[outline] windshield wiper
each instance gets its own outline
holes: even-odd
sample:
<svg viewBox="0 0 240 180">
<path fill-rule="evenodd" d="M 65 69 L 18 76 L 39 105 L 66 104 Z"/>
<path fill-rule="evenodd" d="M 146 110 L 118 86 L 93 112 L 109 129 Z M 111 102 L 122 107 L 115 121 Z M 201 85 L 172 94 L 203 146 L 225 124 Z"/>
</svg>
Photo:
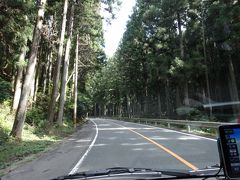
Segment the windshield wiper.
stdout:
<svg viewBox="0 0 240 180">
<path fill-rule="evenodd" d="M 93 177 L 109 175 L 126 174 L 146 174 L 150 175 L 152 173 L 156 175 L 158 175 L 158 177 L 161 177 L 161 170 L 146 168 L 135 168 L 117 167 L 113 167 L 115 168 L 110 168 L 102 170 L 94 171 L 89 171 L 78 173 L 73 174 L 69 175 L 61 176 L 57 178 L 51 180 L 56 180 L 73 179 L 82 178 Z"/>
<path fill-rule="evenodd" d="M 85 178 L 106 176 L 123 175 L 127 175 L 131 176 L 132 175 L 136 175 L 145 177 L 149 176 L 161 179 L 173 179 L 171 178 L 177 179 L 188 178 L 207 177 L 216 177 L 216 174 L 211 171 L 210 173 L 208 169 L 205 170 L 207 171 L 199 171 L 201 172 L 196 171 L 192 171 L 192 172 L 181 170 L 182 171 L 176 170 L 177 171 L 169 170 L 163 170 L 147 168 L 135 168 L 117 167 L 113 167 L 115 168 L 110 168 L 102 170 L 94 171 L 89 171 L 78 173 L 77 173 L 70 175 L 61 176 L 51 180 L 59 180 Z M 162 177 L 162 175 L 164 175 L 167 177 Z"/>
<path fill-rule="evenodd" d="M 210 167 L 206 167 L 205 169 L 201 169 L 196 171 L 178 170 L 174 171 L 173 170 L 167 171 L 169 170 L 163 170 L 161 171 L 162 175 L 164 175 L 167 177 L 162 177 L 158 179 L 180 179 L 197 178 L 202 178 L 221 177 L 225 177 L 225 176 L 222 170 L 224 170 L 219 166 L 212 166 Z"/>
</svg>

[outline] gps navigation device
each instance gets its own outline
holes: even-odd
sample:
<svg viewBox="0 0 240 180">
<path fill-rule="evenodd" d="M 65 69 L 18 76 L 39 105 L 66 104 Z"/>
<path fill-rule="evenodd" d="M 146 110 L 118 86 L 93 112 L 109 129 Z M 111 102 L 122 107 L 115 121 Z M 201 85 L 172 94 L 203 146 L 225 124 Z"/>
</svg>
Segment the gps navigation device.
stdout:
<svg viewBox="0 0 240 180">
<path fill-rule="evenodd" d="M 221 161 L 223 162 L 221 162 L 224 168 L 224 172 L 227 177 L 231 179 L 239 179 L 240 177 L 240 124 L 235 124 L 233 125 L 228 125 L 220 126 L 219 128 L 219 132 L 220 150 L 219 150 Z"/>
</svg>

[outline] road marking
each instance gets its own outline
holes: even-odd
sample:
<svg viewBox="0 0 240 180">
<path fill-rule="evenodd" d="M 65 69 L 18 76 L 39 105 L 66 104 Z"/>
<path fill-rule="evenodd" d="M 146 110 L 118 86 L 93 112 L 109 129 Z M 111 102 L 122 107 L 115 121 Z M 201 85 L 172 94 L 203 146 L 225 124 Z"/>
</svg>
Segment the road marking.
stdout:
<svg viewBox="0 0 240 180">
<path fill-rule="evenodd" d="M 94 145 L 98 135 L 98 127 L 96 123 L 92 120 L 89 120 L 93 123 L 94 123 L 96 131 L 95 137 L 94 138 L 92 142 L 87 150 L 81 158 L 77 163 L 72 169 L 69 174 L 70 175 L 76 173 L 78 170 L 83 161 L 90 151 Z"/>
<path fill-rule="evenodd" d="M 203 139 L 212 141 L 216 142 L 218 140 L 214 139 L 213 139 L 201 136 L 191 134 L 178 131 L 175 130 L 162 128 L 155 126 L 148 125 L 136 123 L 123 121 L 119 120 L 122 122 L 128 123 L 136 125 L 136 124 L 142 126 L 150 127 L 154 128 L 153 127 L 157 129 L 163 130 L 167 130 L 173 132 L 186 135 L 194 137 L 197 137 Z M 117 120 L 110 119 L 108 120 L 115 121 Z"/>
<path fill-rule="evenodd" d="M 125 127 L 126 128 L 130 131 L 140 136 L 144 139 L 148 141 L 157 146 L 166 152 L 174 157 L 188 167 L 194 171 L 198 170 L 198 168 L 186 160 L 181 157 L 180 156 L 169 149 L 153 140 L 145 136 L 130 128 L 120 125 L 116 123 L 112 122 L 113 123 L 121 127 Z"/>
<path fill-rule="evenodd" d="M 174 157 L 187 166 L 193 170 L 196 171 L 198 168 L 192 164 L 181 157 L 169 149 L 160 144 L 155 141 L 154 141 L 151 139 L 131 129 L 128 129 L 131 131 L 136 134 L 137 134 L 143 138 L 154 144 L 160 148 Z"/>
</svg>

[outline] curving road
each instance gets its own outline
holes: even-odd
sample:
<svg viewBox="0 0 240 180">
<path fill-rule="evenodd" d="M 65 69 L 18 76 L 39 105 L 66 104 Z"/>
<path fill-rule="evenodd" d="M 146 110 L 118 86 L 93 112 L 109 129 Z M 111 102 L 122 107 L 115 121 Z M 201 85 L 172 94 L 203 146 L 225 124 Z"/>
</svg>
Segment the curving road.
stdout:
<svg viewBox="0 0 240 180">
<path fill-rule="evenodd" d="M 14 170 L 2 178 L 3 180 L 20 179 L 32 179 L 36 180 L 48 179 L 62 175 L 72 173 L 89 170 L 93 170 L 119 166 L 168 169 L 181 169 L 194 170 L 198 168 L 203 168 L 209 165 L 216 165 L 219 161 L 216 140 L 166 129 L 150 126 L 126 122 L 107 119 L 100 119 L 96 118 L 90 120 L 82 129 L 59 145 L 52 150 L 42 155 L 37 159 L 22 166 Z"/>
</svg>

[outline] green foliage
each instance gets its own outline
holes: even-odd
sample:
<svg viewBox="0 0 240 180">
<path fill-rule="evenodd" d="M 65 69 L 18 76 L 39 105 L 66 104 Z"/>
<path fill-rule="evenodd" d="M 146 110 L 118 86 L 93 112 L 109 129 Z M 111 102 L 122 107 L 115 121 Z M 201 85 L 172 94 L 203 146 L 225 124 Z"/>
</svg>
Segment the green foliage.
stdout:
<svg viewBox="0 0 240 180">
<path fill-rule="evenodd" d="M 12 140 L 4 144 L 4 146 L 1 146 L 0 149 L 1 152 L 0 157 L 0 169 L 6 168 L 7 167 L 13 164 L 13 162 L 15 162 L 24 159 L 24 157 L 29 156 L 27 155 L 35 154 L 39 152 L 43 151 L 50 145 L 54 143 L 54 139 L 49 139 L 48 141 L 47 137 L 44 141 L 44 139 L 40 140 L 28 141 L 19 142 L 15 142 Z"/>
<path fill-rule="evenodd" d="M 28 111 L 27 110 L 26 118 L 25 122 L 29 124 L 31 126 L 33 126 L 39 129 L 44 130 L 46 130 L 43 132 L 47 132 L 49 124 L 47 120 L 48 104 L 49 97 L 45 94 L 41 93 L 38 93 L 37 100 L 38 103 L 33 106 L 33 108 Z"/>
<path fill-rule="evenodd" d="M 68 122 L 61 127 L 43 126 L 41 123 L 46 121 L 43 121 L 43 113 L 38 109 L 34 108 L 27 116 L 30 123 L 25 124 L 23 131 L 23 137 L 21 142 L 17 141 L 14 139 L 9 137 L 9 134 L 13 125 L 14 115 L 11 111 L 11 104 L 9 101 L 5 101 L 2 103 L 0 103 L 0 162 L 0 170 L 5 168 L 11 165 L 15 162 L 23 159 L 30 155 L 46 150 L 46 148 L 70 134 L 72 134 L 74 131 L 72 123 Z M 31 123 L 33 125 L 28 125 Z M 1 175 L 1 170 L 0 173 Z"/>
<path fill-rule="evenodd" d="M 0 103 L 1 103 L 6 100 L 11 98 L 12 96 L 11 85 L 12 84 L 4 80 L 0 77 L 0 93 L 1 91 L 0 98 Z"/>
<path fill-rule="evenodd" d="M 84 94 L 80 94 L 78 97 L 78 102 L 77 113 L 78 111 L 77 117 L 81 119 L 87 118 L 86 117 L 87 115 L 91 110 L 93 106 L 91 99 L 86 95 Z"/>
<path fill-rule="evenodd" d="M 187 118 L 187 119 L 197 121 L 210 121 L 210 120 L 209 116 L 205 113 L 197 109 L 194 109 L 188 113 Z"/>
<path fill-rule="evenodd" d="M 41 110 L 37 108 L 35 108 L 31 109 L 31 110 L 27 112 L 26 119 L 26 123 L 27 123 L 32 126 L 34 126 L 40 128 L 46 128 L 48 123 L 47 122 L 46 118 L 46 114 L 44 114 Z"/>
<path fill-rule="evenodd" d="M 234 68 L 239 69 L 237 61 L 240 55 L 238 51 L 239 47 L 239 16 L 237 15 L 240 9 L 239 1 L 231 1 L 228 2 L 215 0 L 211 1 L 165 0 L 159 1 L 155 0 L 151 1 L 138 0 L 128 23 L 127 27 L 114 58 L 108 60 L 107 64 L 93 76 L 88 81 L 90 86 L 89 91 L 93 100 L 98 106 L 100 110 L 107 106 L 109 113 L 116 106 L 122 110 L 124 115 L 132 113 L 136 116 L 150 116 L 163 115 L 169 118 L 176 118 L 182 106 L 188 108 L 189 118 L 196 120 L 215 120 L 209 118 L 209 114 L 189 110 L 195 108 L 195 102 L 199 106 L 208 103 L 208 99 L 218 102 L 231 101 L 231 83 L 223 85 L 223 80 L 229 81 L 229 71 L 228 67 L 229 59 L 232 59 Z M 239 74 L 237 69 L 235 72 L 237 83 Z M 234 96 L 238 96 L 236 92 Z"/>
<path fill-rule="evenodd" d="M 5 100 L 4 102 L 0 103 L 0 144 L 2 144 L 7 141 L 8 141 L 9 138 L 10 128 L 12 125 L 12 120 L 14 117 L 14 116 L 11 112 L 11 104 L 9 100 Z"/>
<path fill-rule="evenodd" d="M 5 1 L 1 3 L 0 7 L 1 11 L 0 16 L 0 26 L 2 27 L 0 30 L 0 69 L 7 65 L 11 64 L 11 65 L 15 63 L 20 53 L 22 47 L 27 46 L 27 41 L 30 41 L 32 39 L 33 27 L 33 19 L 35 14 L 33 12 L 35 9 L 35 2 L 31 0 L 27 1 L 18 1 L 8 0 L 10 1 Z M 0 76 L 4 76 L 10 80 L 11 71 L 14 66 L 8 66 L 8 68 L 2 70 L 6 73 L 0 73 Z"/>
<path fill-rule="evenodd" d="M 10 104 L 5 105 L 5 101 L 13 97 L 11 83 L 12 79 L 16 78 L 18 67 L 23 67 L 24 74 L 29 56 L 32 43 L 32 37 L 36 19 L 37 5 L 36 1 L 31 0 L 27 1 L 19 0 L 8 0 L 0 3 L 0 27 L 1 25 L 0 34 L 0 92 L 1 90 L 0 101 L 1 108 L 0 115 L 0 143 L 4 142 L 4 148 L 0 147 L 0 163 L 2 168 L 16 160 L 20 159 L 29 154 L 38 152 L 44 149 L 50 144 L 56 140 L 73 132 L 72 118 L 73 116 L 73 101 L 68 89 L 67 92 L 66 101 L 64 109 L 64 125 L 60 127 L 55 126 L 47 122 L 47 117 L 49 97 L 49 93 L 51 90 L 52 76 L 55 69 L 54 62 L 51 66 L 51 71 L 46 68 L 50 67 L 49 60 L 51 51 L 52 63 L 57 57 L 58 37 L 60 33 L 62 18 L 57 15 L 62 13 L 63 1 L 48 1 L 47 7 L 45 13 L 40 43 L 38 45 L 37 63 L 36 68 L 37 69 L 36 78 L 38 83 L 37 92 L 37 99 L 32 103 L 27 112 L 23 132 L 23 141 L 19 143 L 9 137 L 13 122 L 14 116 L 10 111 Z M 89 73 L 93 72 L 105 63 L 106 57 L 103 51 L 103 40 L 102 19 L 100 12 L 101 2 L 105 4 L 108 11 L 113 15 L 119 4 L 116 0 L 104 1 L 87 0 L 89 1 L 68 1 L 75 6 L 74 29 L 72 43 L 69 71 L 70 73 L 74 66 L 75 46 L 77 33 L 79 36 L 79 56 L 81 63 L 81 67 L 79 67 L 79 90 L 81 93 L 78 98 L 78 118 L 84 118 L 88 112 L 90 112 L 93 106 L 92 100 L 89 96 L 85 89 L 86 79 Z M 23 59 L 19 59 L 22 51 L 26 50 L 26 57 Z M 71 26 L 67 23 L 67 27 Z M 51 77 L 47 76 L 51 73 Z"/>
</svg>

